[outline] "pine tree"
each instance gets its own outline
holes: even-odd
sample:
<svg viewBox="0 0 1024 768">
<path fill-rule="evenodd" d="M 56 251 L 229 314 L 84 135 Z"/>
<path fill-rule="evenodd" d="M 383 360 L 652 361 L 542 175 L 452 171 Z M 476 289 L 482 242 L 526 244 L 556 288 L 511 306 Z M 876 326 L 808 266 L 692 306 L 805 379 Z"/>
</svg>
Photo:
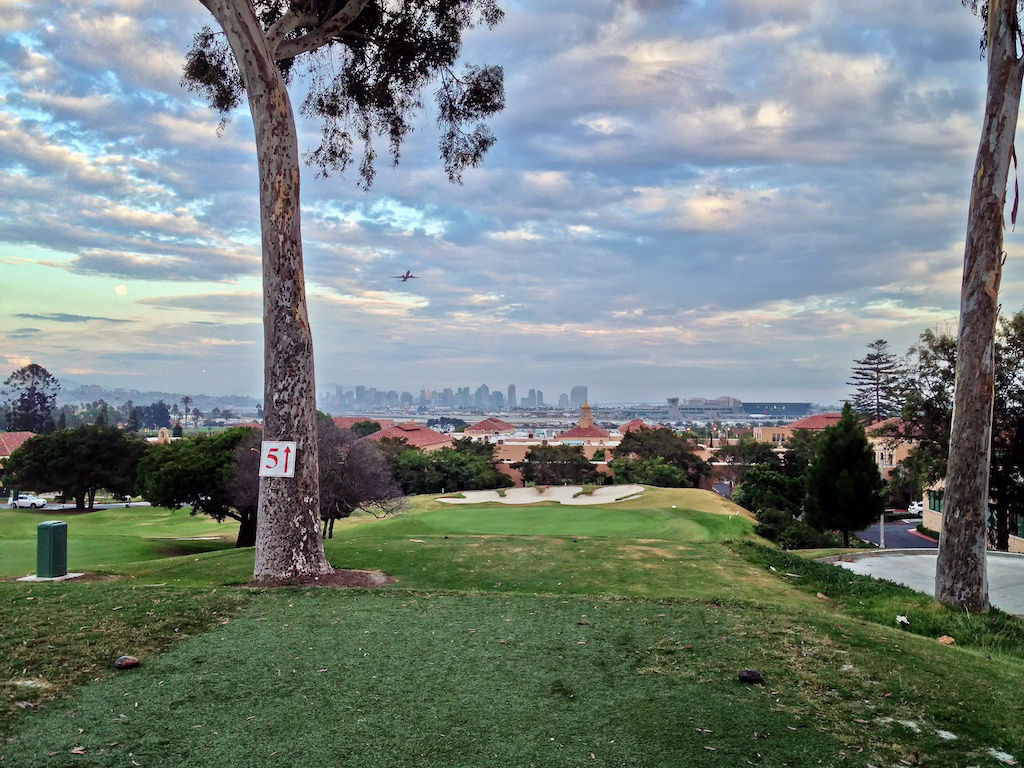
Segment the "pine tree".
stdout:
<svg viewBox="0 0 1024 768">
<path fill-rule="evenodd" d="M 39 433 L 50 431 L 55 427 L 51 420 L 51 413 L 56 405 L 56 397 L 60 387 L 59 381 L 42 366 L 33 363 L 20 368 L 11 374 L 3 383 L 0 395 L 3 399 L 2 411 L 7 417 L 6 428 L 10 431 L 29 431 Z"/>
<path fill-rule="evenodd" d="M 826 428 L 817 442 L 814 457 L 805 474 L 805 521 L 818 530 L 837 529 L 843 532 L 844 546 L 849 546 L 849 532 L 859 530 L 878 519 L 884 510 L 883 485 L 875 460 L 874 453 L 869 444 L 862 426 L 848 402 L 844 407 L 841 419 L 836 425 Z"/>
<path fill-rule="evenodd" d="M 139 415 L 138 408 L 133 407 L 130 412 L 125 428 L 125 432 L 134 433 L 139 430 Z"/>
<path fill-rule="evenodd" d="M 855 389 L 851 394 L 852 406 L 857 413 L 873 422 L 899 415 L 902 407 L 902 396 L 901 387 L 902 369 L 896 357 L 888 351 L 888 342 L 882 338 L 868 344 L 869 352 L 863 359 L 854 359 L 851 371 L 851 380 L 846 383 Z"/>
</svg>

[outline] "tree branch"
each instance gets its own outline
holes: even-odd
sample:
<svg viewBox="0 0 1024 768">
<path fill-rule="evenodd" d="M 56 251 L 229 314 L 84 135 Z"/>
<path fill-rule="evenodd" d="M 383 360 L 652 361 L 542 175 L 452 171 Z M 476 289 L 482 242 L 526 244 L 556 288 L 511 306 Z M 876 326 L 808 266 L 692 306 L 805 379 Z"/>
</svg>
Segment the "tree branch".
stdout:
<svg viewBox="0 0 1024 768">
<path fill-rule="evenodd" d="M 315 25 L 319 20 L 317 16 L 310 14 L 304 14 L 296 13 L 294 9 L 289 9 L 267 30 L 266 35 L 269 47 L 275 58 L 282 58 L 277 55 L 277 50 L 288 34 L 300 27 Z"/>
<path fill-rule="evenodd" d="M 281 41 L 274 52 L 275 58 L 279 60 L 292 58 L 300 54 L 318 49 L 342 33 L 358 16 L 368 4 L 370 0 L 348 0 L 340 11 L 335 14 L 329 19 L 295 39 Z"/>
</svg>

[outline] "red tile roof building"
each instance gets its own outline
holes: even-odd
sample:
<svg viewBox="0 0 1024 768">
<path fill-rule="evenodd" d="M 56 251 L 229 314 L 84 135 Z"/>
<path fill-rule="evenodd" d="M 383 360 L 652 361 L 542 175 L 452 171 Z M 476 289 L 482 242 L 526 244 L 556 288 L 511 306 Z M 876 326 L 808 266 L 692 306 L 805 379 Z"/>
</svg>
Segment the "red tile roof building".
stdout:
<svg viewBox="0 0 1024 768">
<path fill-rule="evenodd" d="M 384 419 L 365 416 L 358 416 L 356 417 L 333 417 L 332 419 L 335 425 L 342 429 L 351 429 L 356 423 L 367 422 L 376 422 L 383 428 L 392 427 L 399 423 L 391 419 Z"/>
<path fill-rule="evenodd" d="M 26 431 L 24 432 L 0 432 L 0 470 L 3 470 L 3 461 L 7 458 L 28 439 L 35 436 L 35 433 Z"/>
<path fill-rule="evenodd" d="M 837 424 L 841 417 L 842 413 L 823 413 L 809 416 L 799 420 L 779 426 L 758 426 L 753 429 L 754 440 L 761 442 L 768 442 L 778 445 L 782 445 L 792 436 L 794 431 L 801 429 L 813 431 L 821 431 L 828 427 Z"/>
<path fill-rule="evenodd" d="M 28 439 L 35 436 L 35 433 L 28 431 L 23 431 L 19 432 L 0 432 L 0 459 L 7 458 Z"/>
<path fill-rule="evenodd" d="M 387 438 L 398 438 L 406 440 L 409 446 L 419 448 L 426 451 L 432 451 L 452 446 L 452 435 L 440 433 L 413 422 L 407 422 L 384 427 L 379 431 L 367 436 L 372 440 L 377 441 Z"/>
<path fill-rule="evenodd" d="M 589 441 L 598 440 L 602 442 L 610 436 L 609 432 L 599 427 L 594 426 L 591 409 L 588 403 L 584 403 L 581 409 L 581 413 L 578 426 L 555 435 L 554 440 L 559 441 L 563 441 L 567 440 L 574 441 Z"/>
<path fill-rule="evenodd" d="M 841 419 L 842 413 L 823 413 L 812 415 L 786 425 L 790 430 L 802 429 L 806 429 L 814 431 L 820 431 L 830 426 L 834 426 Z"/>
<path fill-rule="evenodd" d="M 634 419 L 619 426 L 618 430 L 620 434 L 624 435 L 631 431 L 642 429 L 648 429 L 652 427 L 640 419 Z"/>
<path fill-rule="evenodd" d="M 489 417 L 481 421 L 465 428 L 464 435 L 471 437 L 480 437 L 497 436 L 514 435 L 516 431 L 516 426 L 495 417 Z"/>
</svg>

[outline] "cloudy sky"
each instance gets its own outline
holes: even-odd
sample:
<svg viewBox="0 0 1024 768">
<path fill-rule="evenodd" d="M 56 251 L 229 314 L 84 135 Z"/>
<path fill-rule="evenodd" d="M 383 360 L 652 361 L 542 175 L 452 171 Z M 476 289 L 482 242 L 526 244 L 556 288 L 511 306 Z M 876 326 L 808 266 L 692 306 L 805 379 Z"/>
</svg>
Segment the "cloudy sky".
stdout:
<svg viewBox="0 0 1024 768">
<path fill-rule="evenodd" d="M 467 172 L 462 186 L 449 184 L 437 159 L 435 116 L 428 105 L 396 169 L 381 161 L 373 189 L 363 192 L 354 173 L 322 181 L 306 172 L 302 193 L 307 282 L 319 388 L 359 385 L 414 390 L 447 386 L 540 387 L 550 402 L 574 384 L 588 384 L 593 402 L 660 400 L 671 395 L 835 402 L 844 396 L 850 362 L 878 337 L 902 353 L 924 328 L 956 322 L 970 174 L 980 129 L 985 67 L 978 57 L 979 21 L 957 2 L 793 0 L 507 0 L 505 20 L 494 30 L 476 29 L 467 41 L 465 61 L 504 66 L 507 109 L 489 124 L 499 139 L 481 167 Z M 179 85 L 184 53 L 194 32 L 212 21 L 197 2 L 0 0 L 0 367 L 38 362 L 62 378 L 131 388 L 259 395 L 262 385 L 257 185 L 251 121 L 241 109 L 218 138 L 218 117 Z M 1009 234 L 1001 302 L 1011 312 L 1024 306 L 1021 236 Z M 303 145 L 311 149 L 318 126 L 302 124 Z M 403 284 L 391 278 L 409 269 L 422 278 Z"/>
</svg>

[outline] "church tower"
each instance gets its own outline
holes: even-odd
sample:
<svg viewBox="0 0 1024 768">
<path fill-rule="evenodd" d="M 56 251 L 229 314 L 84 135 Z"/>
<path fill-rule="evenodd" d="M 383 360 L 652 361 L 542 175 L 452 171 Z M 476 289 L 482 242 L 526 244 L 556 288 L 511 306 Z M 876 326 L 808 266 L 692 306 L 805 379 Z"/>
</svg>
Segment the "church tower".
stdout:
<svg viewBox="0 0 1024 768">
<path fill-rule="evenodd" d="M 585 401 L 582 406 L 578 426 L 581 428 L 593 427 L 593 420 L 591 408 L 588 402 Z"/>
</svg>

